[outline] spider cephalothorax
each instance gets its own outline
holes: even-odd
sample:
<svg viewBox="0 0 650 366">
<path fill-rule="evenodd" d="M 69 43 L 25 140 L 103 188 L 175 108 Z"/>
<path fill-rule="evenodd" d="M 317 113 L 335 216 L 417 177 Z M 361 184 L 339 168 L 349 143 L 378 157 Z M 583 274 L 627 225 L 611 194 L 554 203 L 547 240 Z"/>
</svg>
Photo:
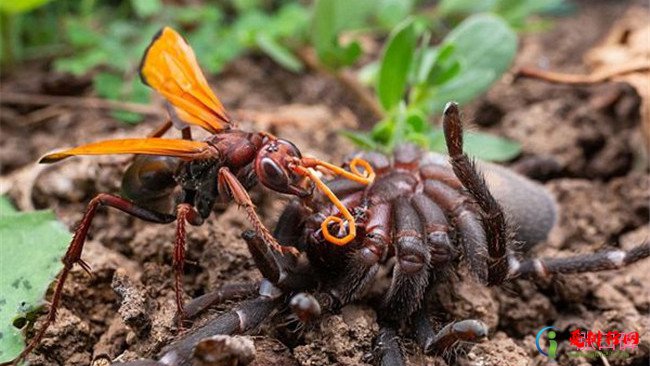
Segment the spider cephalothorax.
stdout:
<svg viewBox="0 0 650 366">
<path fill-rule="evenodd" d="M 327 184 L 353 217 L 357 227 L 357 236 L 346 244 L 337 244 L 324 236 L 340 231 L 341 236 L 346 234 L 345 220 L 332 220 L 324 227 L 324 218 L 341 215 L 337 207 L 322 197 L 294 201 L 285 210 L 280 218 L 274 234 L 279 241 L 295 247 L 305 255 L 297 258 L 273 251 L 251 230 L 243 235 L 258 268 L 264 277 L 258 298 L 241 303 L 231 311 L 213 319 L 163 350 L 160 360 L 167 364 L 191 364 L 193 351 L 200 340 L 209 335 L 242 332 L 255 328 L 275 309 L 288 308 L 303 322 L 315 321 L 322 312 L 332 312 L 351 302 L 363 300 L 375 308 L 381 328 L 376 344 L 376 363 L 383 365 L 403 365 L 405 361 L 395 336 L 401 324 L 414 327 L 413 337 L 425 352 L 441 352 L 464 340 L 476 340 L 487 335 L 487 326 L 480 320 L 458 320 L 445 325 L 431 324 L 424 300 L 440 286 L 451 286 L 448 274 L 466 265 L 471 274 L 486 285 L 499 285 L 510 279 L 545 277 L 558 273 L 588 272 L 618 268 L 650 256 L 650 243 L 645 243 L 627 252 L 619 250 L 558 259 L 520 259 L 521 251 L 545 239 L 556 220 L 555 202 L 543 187 L 515 173 L 492 164 L 472 162 L 463 151 L 461 122 L 457 105 L 449 103 L 444 113 L 444 128 L 449 157 L 425 152 L 412 145 L 401 145 L 391 156 L 375 153 L 363 154 L 376 174 L 374 182 L 367 186 L 344 180 L 333 180 Z M 381 273 L 388 273 L 389 285 L 383 292 L 369 291 L 381 278 Z M 219 300 L 238 293 L 238 288 L 221 289 Z"/>
</svg>

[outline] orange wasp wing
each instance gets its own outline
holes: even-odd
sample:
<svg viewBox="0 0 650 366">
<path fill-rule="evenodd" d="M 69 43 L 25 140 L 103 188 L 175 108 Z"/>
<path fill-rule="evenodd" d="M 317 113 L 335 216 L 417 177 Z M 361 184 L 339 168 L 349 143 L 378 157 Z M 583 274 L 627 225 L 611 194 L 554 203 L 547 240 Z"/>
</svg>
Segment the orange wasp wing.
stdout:
<svg viewBox="0 0 650 366">
<path fill-rule="evenodd" d="M 194 52 L 180 34 L 168 27 L 164 27 L 154 38 L 144 55 L 140 68 L 140 74 L 144 83 L 150 86 L 161 94 L 174 106 L 179 118 L 186 123 L 197 125 L 212 133 L 217 133 L 231 127 L 230 119 L 224 107 L 210 88 L 208 83 L 198 64 Z"/>
<path fill-rule="evenodd" d="M 210 145 L 205 142 L 177 139 L 147 138 L 135 138 L 131 139 L 118 139 L 101 141 L 79 146 L 66 150 L 45 155 L 40 159 L 39 163 L 52 163 L 72 156 L 81 155 L 125 154 L 134 154 L 157 155 L 178 157 L 183 159 L 188 160 L 211 156 L 212 152 L 209 148 Z"/>
</svg>

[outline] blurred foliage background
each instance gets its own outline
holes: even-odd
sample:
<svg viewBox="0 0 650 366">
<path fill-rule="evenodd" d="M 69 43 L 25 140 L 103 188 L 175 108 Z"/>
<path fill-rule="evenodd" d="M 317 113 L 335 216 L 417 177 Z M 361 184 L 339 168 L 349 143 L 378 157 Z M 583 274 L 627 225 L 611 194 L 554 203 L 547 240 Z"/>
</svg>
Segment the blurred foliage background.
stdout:
<svg viewBox="0 0 650 366">
<path fill-rule="evenodd" d="M 149 101 L 151 91 L 139 81 L 138 68 L 141 55 L 155 33 L 166 24 L 180 30 L 194 49 L 205 72 L 218 74 L 226 64 L 247 53 L 263 53 L 285 68 L 294 72 L 304 72 L 306 63 L 312 68 L 336 74 L 347 68 L 357 69 L 358 81 L 375 89 L 375 94 L 364 99 L 379 121 L 371 133 L 345 132 L 346 136 L 362 147 L 390 150 L 396 142 L 407 139 L 435 150 L 444 151 L 443 135 L 429 123 L 431 115 L 438 113 L 446 101 L 468 102 L 483 92 L 507 70 L 516 53 L 517 43 L 516 32 L 528 32 L 548 28 L 549 22 L 540 15 L 566 13 L 571 6 L 562 0 L 491 0 L 481 1 L 457 0 L 428 1 L 410 0 L 323 0 L 307 1 L 285 0 L 136 0 L 126 1 L 104 0 L 20 0 L 0 3 L 2 22 L 2 65 L 7 70 L 28 59 L 50 59 L 53 70 L 92 77 L 95 92 L 102 98 L 142 103 Z M 481 158 L 489 160 L 508 160 L 520 152 L 517 144 L 475 133 L 468 141 L 470 152 L 475 142 L 484 146 Z M 364 52 L 359 41 L 363 37 L 373 37 L 385 42 L 384 50 L 377 61 L 359 65 Z M 113 116 L 127 123 L 136 123 L 143 118 L 132 112 L 114 111 Z M 305 50 L 314 50 L 315 61 L 305 57 Z"/>
</svg>

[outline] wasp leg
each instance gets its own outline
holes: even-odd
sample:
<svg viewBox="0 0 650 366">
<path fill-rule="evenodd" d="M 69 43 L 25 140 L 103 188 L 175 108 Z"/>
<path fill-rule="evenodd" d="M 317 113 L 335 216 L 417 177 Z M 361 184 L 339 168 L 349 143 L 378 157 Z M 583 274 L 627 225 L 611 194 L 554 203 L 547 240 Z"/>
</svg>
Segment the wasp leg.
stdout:
<svg viewBox="0 0 650 366">
<path fill-rule="evenodd" d="M 620 250 L 606 251 L 596 253 L 577 255 L 564 258 L 530 259 L 520 261 L 511 256 L 508 260 L 510 269 L 510 278 L 522 277 L 523 278 L 536 278 L 534 277 L 546 278 L 554 274 L 565 273 L 573 273 L 592 272 L 617 269 L 631 264 L 645 258 L 650 257 L 650 242 L 646 242 L 627 251 Z"/>
<path fill-rule="evenodd" d="M 226 167 L 219 168 L 218 181 L 218 187 L 220 196 L 226 196 L 226 192 L 230 192 L 230 194 L 236 203 L 245 209 L 249 220 L 257 234 L 261 236 L 265 243 L 273 249 L 280 253 L 289 253 L 297 255 L 299 251 L 292 247 L 285 247 L 281 246 L 264 225 L 255 211 L 255 206 L 251 200 L 246 190 L 232 172 Z"/>
<path fill-rule="evenodd" d="M 177 310 L 177 322 L 180 331 L 182 328 L 182 323 L 185 316 L 183 297 L 183 278 L 185 258 L 186 238 L 186 222 L 196 226 L 202 224 L 203 220 L 194 207 L 186 203 L 182 203 L 177 206 L 176 213 L 176 237 L 174 245 L 173 260 L 173 266 L 175 274 L 175 291 Z"/>
<path fill-rule="evenodd" d="M 149 134 L 148 137 L 157 138 L 162 137 L 165 133 L 169 131 L 173 125 L 173 124 L 170 118 L 167 118 L 164 122 Z"/>
<path fill-rule="evenodd" d="M 161 137 L 170 130 L 173 125 L 171 118 L 167 118 L 164 122 L 148 135 L 148 137 L 157 138 Z M 192 140 L 191 127 L 187 126 L 181 129 L 182 138 L 186 140 Z"/>
<path fill-rule="evenodd" d="M 169 114 L 165 122 L 158 127 L 152 132 L 147 136 L 156 138 L 161 137 L 171 129 L 175 124 L 178 126 L 184 126 L 181 130 L 182 138 L 186 140 L 192 140 L 191 127 L 187 125 L 178 119 L 175 112 L 172 107 L 169 103 L 165 103 Z"/>
<path fill-rule="evenodd" d="M 171 223 L 177 218 L 172 215 L 157 212 L 137 206 L 132 202 L 121 197 L 105 193 L 100 193 L 91 200 L 86 209 L 85 213 L 74 232 L 73 238 L 62 260 L 64 266 L 59 275 L 57 282 L 52 298 L 49 311 L 46 320 L 30 343 L 14 361 L 16 364 L 32 351 L 40 342 L 48 328 L 54 321 L 56 317 L 56 313 L 60 303 L 65 282 L 70 272 L 75 264 L 79 264 L 86 272 L 90 274 L 90 267 L 81 258 L 81 256 L 86 238 L 97 209 L 100 205 L 115 208 L 140 219 L 156 223 Z"/>
</svg>

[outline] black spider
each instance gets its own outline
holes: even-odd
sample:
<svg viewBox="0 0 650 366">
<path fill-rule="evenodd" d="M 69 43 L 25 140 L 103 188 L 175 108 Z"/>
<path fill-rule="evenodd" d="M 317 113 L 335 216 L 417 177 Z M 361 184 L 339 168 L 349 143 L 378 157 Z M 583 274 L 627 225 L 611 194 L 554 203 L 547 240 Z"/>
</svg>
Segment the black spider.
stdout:
<svg viewBox="0 0 650 366">
<path fill-rule="evenodd" d="M 259 297 L 241 303 L 232 310 L 213 319 L 200 328 L 192 330 L 161 352 L 159 361 L 145 361 L 152 365 L 191 365 L 195 347 L 202 339 L 217 334 L 232 334 L 253 330 L 276 309 L 288 308 L 303 322 L 314 321 L 322 312 L 335 312 L 343 305 L 363 299 L 376 308 L 381 328 L 375 343 L 377 363 L 383 365 L 404 365 L 405 361 L 397 340 L 397 328 L 405 322 L 413 327 L 415 340 L 427 354 L 444 351 L 460 341 L 473 341 L 487 336 L 487 326 L 479 320 L 462 320 L 441 326 L 430 323 L 424 299 L 439 286 L 449 285 L 448 275 L 465 263 L 473 276 L 486 285 L 497 285 L 517 277 L 533 279 L 560 273 L 574 273 L 616 269 L 650 256 L 650 243 L 646 242 L 629 251 L 618 250 L 556 259 L 519 259 L 516 250 L 524 251 L 545 238 L 557 220 L 555 202 L 543 187 L 507 169 L 488 163 L 474 163 L 463 153 L 462 126 L 457 105 L 449 103 L 444 112 L 444 131 L 450 157 L 424 152 L 412 145 L 402 145 L 396 149 L 392 158 L 378 153 L 367 153 L 362 157 L 369 161 L 377 174 L 374 184 L 366 187 L 346 180 L 333 180 L 328 184 L 355 216 L 358 232 L 354 241 L 344 246 L 335 246 L 323 238 L 321 224 L 325 217 L 339 213 L 327 200 L 294 201 L 284 210 L 274 234 L 280 243 L 298 248 L 303 254 L 298 258 L 273 251 L 251 230 L 243 234 L 255 262 L 265 279 L 259 289 Z M 250 286 L 224 286 L 218 293 L 204 295 L 186 308 L 189 317 L 212 303 L 250 292 Z M 382 296 L 368 295 L 382 267 L 391 269 L 390 285 Z M 328 232 L 337 232 L 333 226 Z"/>
</svg>

